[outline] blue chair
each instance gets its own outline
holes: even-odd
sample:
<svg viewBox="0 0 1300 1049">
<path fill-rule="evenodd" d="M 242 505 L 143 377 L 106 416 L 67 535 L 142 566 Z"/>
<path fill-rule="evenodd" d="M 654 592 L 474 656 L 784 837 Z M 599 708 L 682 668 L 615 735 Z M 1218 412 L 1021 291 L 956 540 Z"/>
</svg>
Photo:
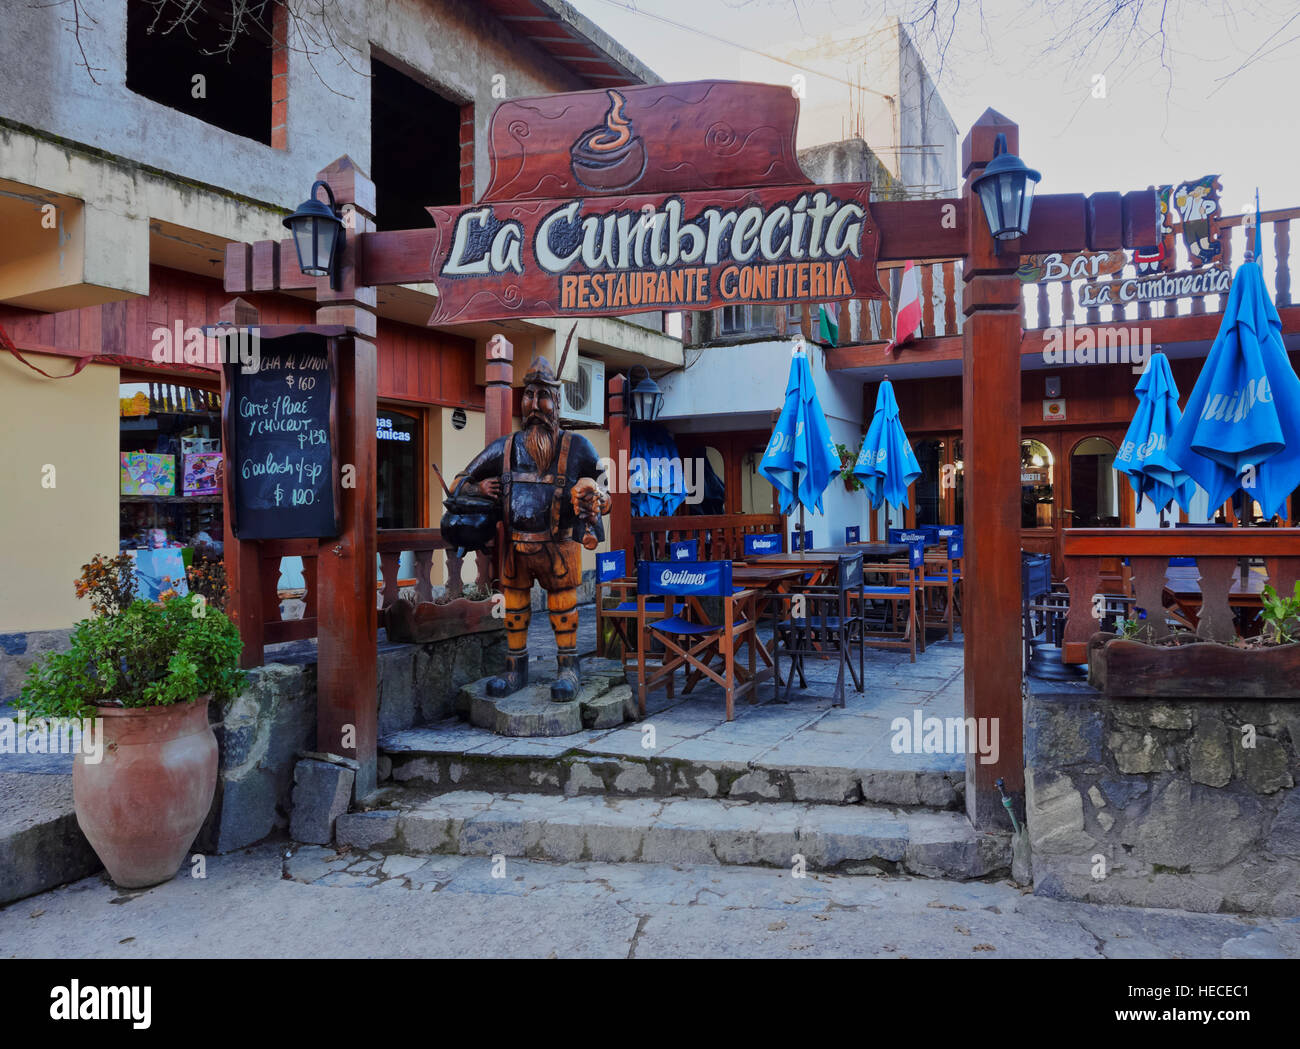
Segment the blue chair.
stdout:
<svg viewBox="0 0 1300 1049">
<path fill-rule="evenodd" d="M 673 561 L 699 561 L 698 551 L 699 543 L 697 539 L 670 541 L 669 548 L 669 558 Z"/>
<path fill-rule="evenodd" d="M 845 532 L 845 545 L 851 545 L 856 544 L 861 542 L 860 535 L 860 526 L 847 526 Z"/>
<path fill-rule="evenodd" d="M 637 655 L 638 706 L 640 717 L 645 717 L 647 692 L 663 683 L 670 698 L 673 694 L 673 677 L 678 667 L 686 671 L 685 693 L 690 693 L 700 679 L 709 678 L 724 690 L 727 722 L 734 719 L 734 700 L 750 692 L 756 701 L 756 618 L 742 611 L 756 595 L 754 590 L 737 590 L 732 583 L 731 561 L 638 562 L 638 627 L 641 638 Z M 722 623 L 709 622 L 702 613 L 697 623 L 676 612 L 679 597 L 685 607 L 701 597 L 721 598 Z M 748 675 L 743 682 L 737 680 L 736 650 L 743 645 L 749 648 Z M 647 656 L 652 638 L 662 642 L 663 654 L 657 666 L 648 665 Z M 661 612 L 653 612 L 649 596 L 663 596 Z M 720 672 L 711 665 L 718 657 L 723 661 Z"/>
<path fill-rule="evenodd" d="M 626 552 L 620 549 L 597 554 L 596 601 L 597 627 L 597 656 L 607 656 L 610 641 L 616 641 L 621 651 L 620 656 L 625 671 L 636 663 L 639 634 L 633 627 L 638 614 L 638 603 L 635 598 L 635 583 L 627 577 Z M 647 604 L 647 614 L 662 614 L 664 605 L 660 602 Z"/>
<path fill-rule="evenodd" d="M 813 550 L 813 534 L 811 529 L 802 531 L 796 530 L 791 533 L 791 552 L 802 550 Z"/>
<path fill-rule="evenodd" d="M 911 662 L 915 663 L 918 641 L 924 651 L 924 620 L 920 586 L 924 565 L 924 543 L 919 537 L 908 544 L 908 555 L 906 561 L 889 561 L 864 565 L 864 573 L 874 578 L 862 588 L 864 645 L 879 648 L 899 648 L 909 650 Z M 887 606 L 879 619 L 879 627 L 874 629 L 867 616 L 870 606 Z"/>
<path fill-rule="evenodd" d="M 743 535 L 743 553 L 746 558 L 765 554 L 784 553 L 783 534 L 779 533 L 752 533 Z"/>
<path fill-rule="evenodd" d="M 774 595 L 774 600 L 804 603 L 804 616 L 792 616 L 777 623 L 773 639 L 773 669 L 778 691 L 780 683 L 779 663 L 782 650 L 791 657 L 791 668 L 787 678 L 784 698 L 774 691 L 774 698 L 787 703 L 796 670 L 803 688 L 807 688 L 803 659 L 808 655 L 824 656 L 832 646 L 838 651 L 839 661 L 834 706 L 845 707 L 845 669 L 846 665 L 857 691 L 862 692 L 864 687 L 863 572 L 863 554 L 839 556 L 835 584 L 830 586 L 804 587 L 794 593 Z M 856 645 L 858 657 L 856 670 L 849 655 Z"/>
<path fill-rule="evenodd" d="M 936 618 L 947 625 L 948 640 L 953 640 L 954 629 L 961 625 L 961 562 L 964 551 L 964 534 L 961 526 L 941 526 L 935 529 L 937 543 L 947 546 L 943 551 L 929 554 L 925 559 L 922 588 L 927 614 L 929 610 L 929 598 L 931 593 L 943 597 L 942 612 Z"/>
</svg>

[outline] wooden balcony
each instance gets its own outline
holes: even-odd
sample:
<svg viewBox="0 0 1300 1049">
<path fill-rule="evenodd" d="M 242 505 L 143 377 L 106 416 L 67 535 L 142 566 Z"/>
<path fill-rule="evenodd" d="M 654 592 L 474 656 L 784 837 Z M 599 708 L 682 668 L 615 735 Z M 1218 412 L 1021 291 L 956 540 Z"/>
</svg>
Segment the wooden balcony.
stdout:
<svg viewBox="0 0 1300 1049">
<path fill-rule="evenodd" d="M 698 540 L 700 560 L 735 560 L 744 558 L 744 535 L 782 533 L 785 523 L 784 515 L 777 514 L 727 514 L 723 515 L 686 515 L 663 517 L 632 517 L 631 522 L 633 545 L 633 560 L 669 560 L 669 543 L 684 540 Z"/>
</svg>

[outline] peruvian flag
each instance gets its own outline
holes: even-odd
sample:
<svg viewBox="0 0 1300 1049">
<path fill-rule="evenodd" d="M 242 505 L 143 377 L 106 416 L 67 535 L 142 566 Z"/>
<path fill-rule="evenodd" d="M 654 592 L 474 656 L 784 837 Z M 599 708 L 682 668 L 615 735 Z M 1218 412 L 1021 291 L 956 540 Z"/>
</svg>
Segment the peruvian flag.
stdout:
<svg viewBox="0 0 1300 1049">
<path fill-rule="evenodd" d="M 922 316 L 919 281 L 912 261 L 907 261 L 901 278 L 899 297 L 895 311 L 895 327 L 894 340 L 886 347 L 888 351 L 913 339 L 920 327 Z"/>
</svg>

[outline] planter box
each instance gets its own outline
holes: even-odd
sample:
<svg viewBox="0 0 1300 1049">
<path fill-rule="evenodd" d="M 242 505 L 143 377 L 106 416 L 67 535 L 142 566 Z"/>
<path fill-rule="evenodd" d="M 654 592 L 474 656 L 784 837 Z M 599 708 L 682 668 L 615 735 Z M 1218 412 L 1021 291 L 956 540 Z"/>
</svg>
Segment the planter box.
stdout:
<svg viewBox="0 0 1300 1049">
<path fill-rule="evenodd" d="M 1190 639 L 1177 645 L 1153 645 L 1100 632 L 1090 640 L 1088 650 L 1089 682 L 1109 696 L 1172 699 L 1300 699 L 1300 643 L 1244 649 L 1217 643 Z"/>
<path fill-rule="evenodd" d="M 469 634 L 504 629 L 504 620 L 491 616 L 493 601 L 458 598 L 450 602 L 442 604 L 424 602 L 417 605 L 400 598 L 383 612 L 388 638 L 391 642 L 423 644 Z"/>
</svg>

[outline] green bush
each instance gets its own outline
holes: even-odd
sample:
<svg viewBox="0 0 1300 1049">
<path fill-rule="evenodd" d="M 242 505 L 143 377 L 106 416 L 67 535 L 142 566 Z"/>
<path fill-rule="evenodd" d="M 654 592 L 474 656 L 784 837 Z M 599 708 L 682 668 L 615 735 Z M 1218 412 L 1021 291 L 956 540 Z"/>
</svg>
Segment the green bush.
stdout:
<svg viewBox="0 0 1300 1049">
<path fill-rule="evenodd" d="M 69 652 L 49 653 L 31 667 L 18 704 L 32 716 L 90 716 L 96 706 L 146 707 L 192 701 L 207 692 L 224 702 L 241 691 L 245 676 L 238 666 L 242 645 L 237 627 L 219 610 L 197 596 L 173 596 L 161 603 L 137 599 L 116 610 L 81 621 L 73 630 Z"/>
</svg>

